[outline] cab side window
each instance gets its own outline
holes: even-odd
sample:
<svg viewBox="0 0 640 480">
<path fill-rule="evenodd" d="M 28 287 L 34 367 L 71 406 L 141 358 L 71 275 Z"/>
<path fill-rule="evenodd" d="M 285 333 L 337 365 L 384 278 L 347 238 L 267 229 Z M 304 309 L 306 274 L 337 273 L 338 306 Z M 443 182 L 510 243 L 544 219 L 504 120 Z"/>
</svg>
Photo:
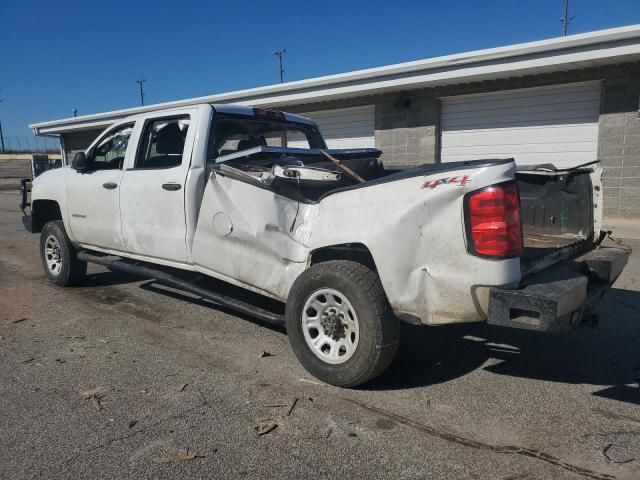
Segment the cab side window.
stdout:
<svg viewBox="0 0 640 480">
<path fill-rule="evenodd" d="M 182 164 L 185 142 L 190 122 L 188 116 L 183 116 L 166 119 L 161 119 L 149 121 L 145 126 L 139 151 L 136 159 L 135 168 L 142 169 L 149 169 L 170 168 L 178 166 Z"/>
<path fill-rule="evenodd" d="M 133 130 L 133 124 L 127 124 L 111 131 L 94 147 L 91 156 L 92 168 L 95 170 L 109 170 L 122 169 L 130 137 Z"/>
</svg>

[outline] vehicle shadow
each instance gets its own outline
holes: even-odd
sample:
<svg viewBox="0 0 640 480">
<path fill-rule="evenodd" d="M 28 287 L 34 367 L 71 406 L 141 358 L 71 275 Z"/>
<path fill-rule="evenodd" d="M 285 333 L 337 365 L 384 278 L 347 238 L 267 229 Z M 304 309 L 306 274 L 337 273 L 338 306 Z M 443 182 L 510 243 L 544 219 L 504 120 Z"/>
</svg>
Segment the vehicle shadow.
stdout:
<svg viewBox="0 0 640 480">
<path fill-rule="evenodd" d="M 509 328 L 494 327 L 482 323 L 432 327 L 415 326 L 402 324 L 400 346 L 397 356 L 387 371 L 359 389 L 366 390 L 389 390 L 418 388 L 454 380 L 481 368 L 494 374 L 564 383 L 597 385 L 604 387 L 593 395 L 640 405 L 640 292 L 612 288 L 599 305 L 600 324 L 597 329 L 583 328 L 565 333 L 549 334 Z M 280 333 L 286 333 L 284 327 L 273 325 L 198 297 L 163 286 L 151 280 L 140 284 L 141 289 L 227 313 Z M 248 303 L 280 314 L 284 313 L 284 304 L 221 281 L 202 276 L 196 280 L 200 286 L 240 299 Z M 117 272 L 106 271 L 88 275 L 86 286 L 102 286 L 140 282 L 140 277 Z"/>
<path fill-rule="evenodd" d="M 141 277 L 122 272 L 105 270 L 104 271 L 88 273 L 82 283 L 81 287 L 100 287 L 122 285 L 134 283 L 140 281 Z"/>
<path fill-rule="evenodd" d="M 489 357 L 487 349 L 483 342 L 468 340 L 469 336 L 482 335 L 482 325 L 456 325 L 436 327 L 427 327 L 402 324 L 399 350 L 391 366 L 379 377 L 360 388 L 364 390 L 387 390 L 417 388 L 445 382 L 465 375 L 482 366 Z"/>
<path fill-rule="evenodd" d="M 399 353 L 392 365 L 383 375 L 362 388 L 377 390 L 416 388 L 452 380 L 480 368 L 496 374 L 564 383 L 597 385 L 606 387 L 593 394 L 595 395 L 640 405 L 640 292 L 613 288 L 609 291 L 599 306 L 600 324 L 597 329 L 583 328 L 565 333 L 549 334 L 477 324 L 431 327 L 403 326 Z M 502 361 L 482 367 L 490 358 Z"/>
<path fill-rule="evenodd" d="M 133 274 L 97 267 L 100 271 L 88 273 L 80 288 L 87 288 L 123 285 L 142 282 L 138 287 L 143 290 L 166 296 L 174 299 L 191 303 L 232 315 L 259 325 L 281 332 L 285 331 L 284 327 L 272 324 L 215 303 L 215 302 L 164 286 L 154 280 L 150 280 Z M 186 271 L 166 268 L 176 277 L 191 281 L 202 287 L 217 293 L 221 293 L 255 306 L 279 314 L 284 314 L 284 304 L 269 298 L 212 278 Z"/>
<path fill-rule="evenodd" d="M 141 284 L 140 289 L 169 297 L 180 301 L 184 301 L 234 316 L 238 318 L 281 333 L 286 333 L 285 327 L 267 322 L 216 303 L 210 300 L 194 296 L 188 293 L 169 288 L 157 283 L 153 280 Z M 284 305 L 275 301 L 250 292 L 242 291 L 242 296 L 238 296 L 238 292 L 239 288 L 220 282 L 222 284 L 215 287 L 209 284 L 216 281 L 212 279 L 207 279 L 198 283 L 202 286 L 224 294 L 238 298 L 242 298 L 243 301 L 278 314 L 284 314 Z"/>
</svg>

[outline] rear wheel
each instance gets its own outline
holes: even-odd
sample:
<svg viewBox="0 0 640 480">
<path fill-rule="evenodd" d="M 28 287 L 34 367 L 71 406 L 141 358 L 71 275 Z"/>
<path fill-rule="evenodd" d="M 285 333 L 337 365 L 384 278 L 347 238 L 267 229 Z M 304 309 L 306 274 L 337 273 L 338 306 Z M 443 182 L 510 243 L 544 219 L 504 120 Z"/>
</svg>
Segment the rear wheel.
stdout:
<svg viewBox="0 0 640 480">
<path fill-rule="evenodd" d="M 394 358 L 398 346 L 399 328 L 398 321 L 391 311 L 378 276 L 369 268 L 356 262 L 339 260 L 324 262 L 313 266 L 300 275 L 292 287 L 286 307 L 287 330 L 292 348 L 299 361 L 315 377 L 329 384 L 344 387 L 357 386 L 374 378 L 384 371 Z"/>
<path fill-rule="evenodd" d="M 76 285 L 82 281 L 86 273 L 87 267 L 87 263 L 77 259 L 77 250 L 72 244 L 67 235 L 62 221 L 57 220 L 49 222 L 43 227 L 40 238 L 40 254 L 44 270 L 50 280 L 54 283 L 61 286 L 67 286 Z"/>
</svg>

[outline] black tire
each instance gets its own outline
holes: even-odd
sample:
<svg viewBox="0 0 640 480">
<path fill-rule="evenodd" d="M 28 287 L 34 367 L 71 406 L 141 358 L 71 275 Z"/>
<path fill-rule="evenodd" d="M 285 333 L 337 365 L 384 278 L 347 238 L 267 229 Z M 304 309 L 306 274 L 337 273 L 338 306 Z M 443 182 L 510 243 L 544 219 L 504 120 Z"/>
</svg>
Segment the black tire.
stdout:
<svg viewBox="0 0 640 480">
<path fill-rule="evenodd" d="M 335 260 L 316 264 L 301 274 L 294 283 L 289 294 L 285 313 L 287 330 L 291 346 L 297 358 L 307 371 L 322 382 L 341 387 L 353 387 L 367 382 L 382 373 L 392 361 L 397 351 L 399 336 L 399 322 L 392 312 L 377 274 L 366 266 L 352 261 Z M 307 301 L 313 294 L 325 288 L 333 289 L 344 295 L 355 311 L 359 327 L 359 340 L 351 357 L 343 363 L 337 364 L 328 363 L 319 357 L 307 343 L 303 330 L 303 310 Z"/>
<path fill-rule="evenodd" d="M 70 286 L 77 285 L 82 282 L 86 274 L 87 267 L 87 263 L 77 259 L 77 250 L 72 244 L 66 233 L 63 222 L 60 219 L 46 223 L 42 230 L 40 238 L 40 254 L 44 271 L 49 279 L 54 283 L 61 286 Z M 59 254 L 59 268 L 53 268 L 48 261 L 47 244 L 50 239 L 54 239 L 57 243 Z"/>
</svg>

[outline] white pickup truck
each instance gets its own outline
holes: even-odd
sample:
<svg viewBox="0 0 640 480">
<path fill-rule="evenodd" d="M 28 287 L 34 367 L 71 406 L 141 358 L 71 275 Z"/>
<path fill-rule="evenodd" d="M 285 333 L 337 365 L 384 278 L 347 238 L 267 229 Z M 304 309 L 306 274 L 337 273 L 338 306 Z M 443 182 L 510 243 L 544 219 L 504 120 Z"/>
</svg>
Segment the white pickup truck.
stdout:
<svg viewBox="0 0 640 480">
<path fill-rule="evenodd" d="M 477 322 L 542 331 L 560 331 L 595 322 L 591 306 L 619 276 L 628 259 L 628 251 L 602 246 L 601 218 L 602 212 L 601 169 L 597 161 L 563 171 L 544 164 L 520 170 L 512 159 L 493 159 L 424 165 L 402 171 L 384 170 L 376 149 L 328 150 L 317 125 L 309 119 L 277 111 L 236 106 L 204 104 L 186 108 L 155 111 L 120 120 L 101 134 L 85 152 L 76 153 L 72 165 L 44 173 L 33 182 L 31 231 L 41 233 L 40 252 L 44 269 L 51 282 L 64 286 L 81 283 L 89 262 L 155 279 L 159 283 L 184 290 L 268 322 L 285 325 L 293 350 L 302 365 L 320 380 L 342 387 L 360 385 L 386 370 L 398 349 L 399 321 L 423 325 Z M 282 314 L 206 287 L 193 278 L 205 275 L 286 303 Z"/>
</svg>

